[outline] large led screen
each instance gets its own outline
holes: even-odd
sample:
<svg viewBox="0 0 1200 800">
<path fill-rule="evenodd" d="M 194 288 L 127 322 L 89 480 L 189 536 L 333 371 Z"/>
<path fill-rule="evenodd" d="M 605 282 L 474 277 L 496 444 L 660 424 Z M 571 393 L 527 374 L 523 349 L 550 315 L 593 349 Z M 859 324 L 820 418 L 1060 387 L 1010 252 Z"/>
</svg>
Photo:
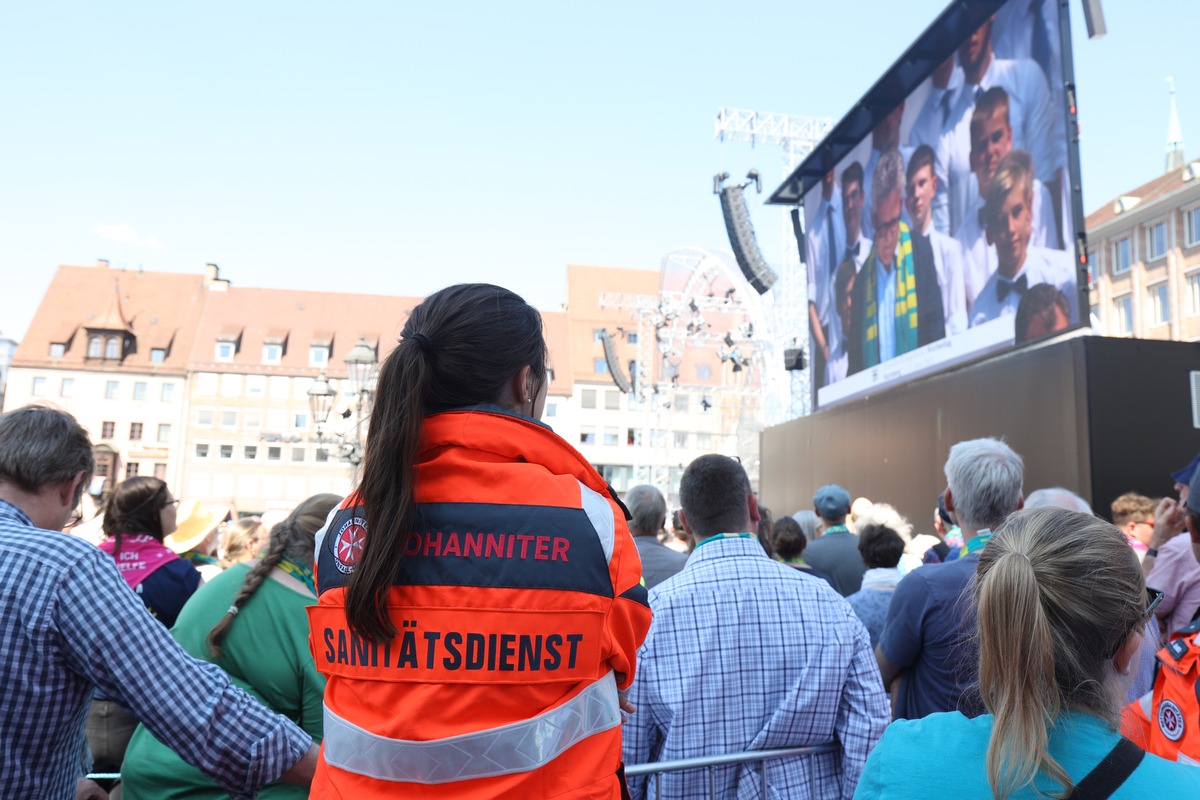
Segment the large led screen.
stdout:
<svg viewBox="0 0 1200 800">
<path fill-rule="evenodd" d="M 952 24 L 936 25 L 831 135 L 842 147 L 819 147 L 791 180 L 802 199 L 805 214 L 804 259 L 808 285 L 811 364 L 818 407 L 855 397 L 1078 326 L 1087 316 L 1077 264 L 1078 182 L 1070 177 L 1078 168 L 1066 131 L 1073 127 L 1069 50 L 1056 0 L 979 3 L 968 27 L 960 14 Z M 912 53 L 927 54 L 921 81 L 914 78 Z M 857 125 L 862 137 L 848 140 L 846 131 Z"/>
</svg>

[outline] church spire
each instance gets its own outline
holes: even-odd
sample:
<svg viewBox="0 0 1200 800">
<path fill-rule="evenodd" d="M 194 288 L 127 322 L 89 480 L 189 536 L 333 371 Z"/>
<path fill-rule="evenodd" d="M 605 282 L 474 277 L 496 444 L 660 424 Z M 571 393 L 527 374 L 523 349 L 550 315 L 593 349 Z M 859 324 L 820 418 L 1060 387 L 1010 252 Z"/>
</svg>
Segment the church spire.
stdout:
<svg viewBox="0 0 1200 800">
<path fill-rule="evenodd" d="M 1166 172 L 1171 172 L 1182 168 L 1186 162 L 1184 151 L 1184 141 L 1176 102 L 1174 81 L 1172 77 L 1168 77 L 1167 81 L 1170 88 L 1170 100 L 1169 119 L 1166 150 Z"/>
</svg>

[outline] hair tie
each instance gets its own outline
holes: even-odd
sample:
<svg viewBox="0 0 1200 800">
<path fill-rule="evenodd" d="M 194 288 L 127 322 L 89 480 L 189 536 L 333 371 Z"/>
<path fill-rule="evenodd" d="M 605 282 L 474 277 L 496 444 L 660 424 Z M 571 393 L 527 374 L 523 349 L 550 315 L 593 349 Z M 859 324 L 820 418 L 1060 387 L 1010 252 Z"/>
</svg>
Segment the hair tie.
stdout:
<svg viewBox="0 0 1200 800">
<path fill-rule="evenodd" d="M 417 342 L 426 356 L 433 356 L 433 346 L 429 338 L 422 333 L 414 333 L 407 337 Z"/>
<path fill-rule="evenodd" d="M 232 615 L 237 615 L 240 609 L 235 605 L 231 605 L 226 613 Z"/>
</svg>

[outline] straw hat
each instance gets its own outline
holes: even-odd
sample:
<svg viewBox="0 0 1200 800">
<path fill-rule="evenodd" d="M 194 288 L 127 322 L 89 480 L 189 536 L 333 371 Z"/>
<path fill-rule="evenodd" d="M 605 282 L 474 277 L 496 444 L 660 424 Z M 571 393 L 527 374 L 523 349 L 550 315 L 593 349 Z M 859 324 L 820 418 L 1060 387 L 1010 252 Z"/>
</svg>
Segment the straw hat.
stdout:
<svg viewBox="0 0 1200 800">
<path fill-rule="evenodd" d="M 177 526 L 175 531 L 164 538 L 163 543 L 176 553 L 185 553 L 200 545 L 206 538 L 230 513 L 230 507 L 207 504 L 200 500 L 188 500 L 180 503 L 177 518 Z"/>
</svg>

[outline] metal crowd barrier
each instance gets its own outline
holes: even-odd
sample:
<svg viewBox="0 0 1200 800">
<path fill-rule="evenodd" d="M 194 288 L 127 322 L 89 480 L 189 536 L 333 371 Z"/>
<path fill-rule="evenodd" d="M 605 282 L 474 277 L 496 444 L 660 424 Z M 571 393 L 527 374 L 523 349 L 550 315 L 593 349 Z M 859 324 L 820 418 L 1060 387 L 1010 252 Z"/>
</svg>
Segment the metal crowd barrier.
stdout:
<svg viewBox="0 0 1200 800">
<path fill-rule="evenodd" d="M 813 756 L 837 751 L 839 746 L 834 742 L 826 745 L 754 751 L 626 766 L 625 773 L 627 777 L 642 776 L 654 776 L 656 797 L 662 798 L 662 778 L 664 773 L 698 769 L 708 769 L 710 800 L 717 800 L 715 776 L 715 767 L 750 762 L 759 762 L 763 797 L 768 796 L 767 762 L 774 759 L 803 756 L 807 758 L 809 774 L 809 797 L 815 797 L 815 774 L 812 762 Z"/>
</svg>

